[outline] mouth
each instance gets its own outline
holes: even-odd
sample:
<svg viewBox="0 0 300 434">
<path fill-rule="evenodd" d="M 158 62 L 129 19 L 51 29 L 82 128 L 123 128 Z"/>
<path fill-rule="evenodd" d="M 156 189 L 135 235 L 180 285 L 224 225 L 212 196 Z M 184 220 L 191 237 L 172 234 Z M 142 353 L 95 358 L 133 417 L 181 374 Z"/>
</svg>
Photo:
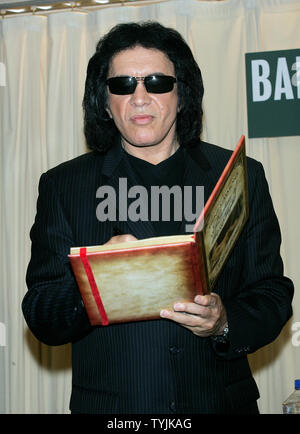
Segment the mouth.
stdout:
<svg viewBox="0 0 300 434">
<path fill-rule="evenodd" d="M 144 114 L 142 115 L 135 115 L 130 118 L 132 122 L 138 125 L 144 125 L 149 123 L 153 120 L 153 116 Z"/>
</svg>

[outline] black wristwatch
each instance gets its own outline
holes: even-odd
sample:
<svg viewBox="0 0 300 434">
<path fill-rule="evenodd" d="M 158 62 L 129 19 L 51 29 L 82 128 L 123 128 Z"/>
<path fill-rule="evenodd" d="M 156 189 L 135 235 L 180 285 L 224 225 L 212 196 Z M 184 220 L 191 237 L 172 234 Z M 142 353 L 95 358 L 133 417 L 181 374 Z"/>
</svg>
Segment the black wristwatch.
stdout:
<svg viewBox="0 0 300 434">
<path fill-rule="evenodd" d="M 215 342 L 220 343 L 224 343 L 224 344 L 228 342 L 228 338 L 229 330 L 228 323 L 226 323 L 225 327 L 224 327 L 222 335 L 218 335 L 212 336 L 211 337 Z"/>
</svg>

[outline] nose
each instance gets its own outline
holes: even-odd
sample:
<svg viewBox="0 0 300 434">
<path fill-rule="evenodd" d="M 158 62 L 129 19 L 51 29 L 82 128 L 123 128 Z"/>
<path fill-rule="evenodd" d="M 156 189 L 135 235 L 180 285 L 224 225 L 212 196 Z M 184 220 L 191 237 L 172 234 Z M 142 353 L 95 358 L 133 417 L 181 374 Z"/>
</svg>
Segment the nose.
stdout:
<svg viewBox="0 0 300 434">
<path fill-rule="evenodd" d="M 134 92 L 131 96 L 131 104 L 138 106 L 143 106 L 149 104 L 151 100 L 150 96 L 145 87 L 143 81 L 138 81 L 137 84 L 136 88 Z"/>
</svg>

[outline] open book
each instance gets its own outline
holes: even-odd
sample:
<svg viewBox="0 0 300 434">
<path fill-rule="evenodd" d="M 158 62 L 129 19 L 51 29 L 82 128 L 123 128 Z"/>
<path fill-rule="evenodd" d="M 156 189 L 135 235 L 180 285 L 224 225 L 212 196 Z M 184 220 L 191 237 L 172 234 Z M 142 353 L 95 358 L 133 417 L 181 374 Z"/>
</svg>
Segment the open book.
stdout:
<svg viewBox="0 0 300 434">
<path fill-rule="evenodd" d="M 231 252 L 244 226 L 249 215 L 245 147 L 245 137 L 242 135 L 194 227 L 193 234 L 157 237 L 117 244 L 71 248 L 69 259 L 91 324 L 95 325 L 154 319 L 160 318 L 160 309 L 171 308 L 176 301 L 192 301 L 197 294 L 206 294 L 211 291 Z"/>
</svg>

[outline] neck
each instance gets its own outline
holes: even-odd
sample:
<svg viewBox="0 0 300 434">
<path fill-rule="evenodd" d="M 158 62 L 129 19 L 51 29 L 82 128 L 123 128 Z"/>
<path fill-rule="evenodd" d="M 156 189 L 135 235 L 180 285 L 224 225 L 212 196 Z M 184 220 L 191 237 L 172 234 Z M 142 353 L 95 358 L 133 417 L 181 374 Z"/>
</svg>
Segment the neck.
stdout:
<svg viewBox="0 0 300 434">
<path fill-rule="evenodd" d="M 152 164 L 156 165 L 165 160 L 175 153 L 179 147 L 179 144 L 174 140 L 171 144 L 167 145 L 160 145 L 144 146 L 138 147 L 140 146 L 134 146 L 123 141 L 122 142 L 122 146 L 126 152 L 136 157 L 144 160 Z"/>
</svg>

